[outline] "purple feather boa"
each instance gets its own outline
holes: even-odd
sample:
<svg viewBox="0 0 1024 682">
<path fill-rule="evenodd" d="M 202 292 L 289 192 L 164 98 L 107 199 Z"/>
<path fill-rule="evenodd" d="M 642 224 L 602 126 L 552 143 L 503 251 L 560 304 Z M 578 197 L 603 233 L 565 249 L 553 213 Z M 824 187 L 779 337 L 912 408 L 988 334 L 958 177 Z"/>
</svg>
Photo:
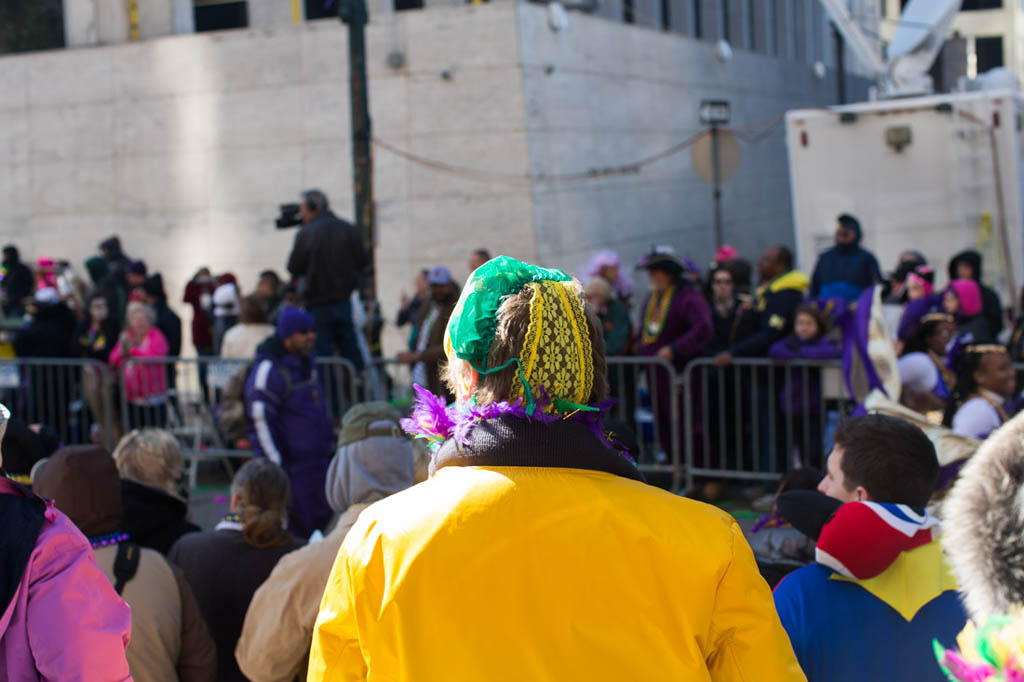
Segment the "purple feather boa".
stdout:
<svg viewBox="0 0 1024 682">
<path fill-rule="evenodd" d="M 553 413 L 549 411 L 553 404 L 543 387 L 538 387 L 535 410 L 529 414 L 522 398 L 511 402 L 504 401 L 482 405 L 467 401 L 457 402 L 448 407 L 445 400 L 419 385 L 414 385 L 416 395 L 412 416 L 401 420 L 401 427 L 410 435 L 429 441 L 432 454 L 448 439 L 453 439 L 459 446 L 468 444 L 469 435 L 473 428 L 482 421 L 504 417 L 522 419 L 544 423 L 553 423 L 564 420 L 582 423 L 607 446 L 613 449 L 635 466 L 635 460 L 620 443 L 609 438 L 602 428 L 602 416 L 614 402 L 609 400 L 593 406 L 595 410 L 579 410 L 566 414 Z"/>
</svg>

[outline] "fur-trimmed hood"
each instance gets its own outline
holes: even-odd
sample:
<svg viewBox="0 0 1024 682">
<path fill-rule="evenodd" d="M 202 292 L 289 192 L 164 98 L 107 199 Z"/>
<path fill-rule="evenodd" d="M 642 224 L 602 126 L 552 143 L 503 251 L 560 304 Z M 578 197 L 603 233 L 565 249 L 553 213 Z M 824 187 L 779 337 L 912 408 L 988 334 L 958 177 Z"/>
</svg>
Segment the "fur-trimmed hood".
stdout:
<svg viewBox="0 0 1024 682">
<path fill-rule="evenodd" d="M 943 506 L 943 546 L 960 583 L 966 607 L 976 622 L 983 622 L 987 616 L 1008 613 L 1013 606 L 1024 604 L 1024 413 L 1011 420 L 989 437 L 963 467 L 959 478 Z"/>
</svg>

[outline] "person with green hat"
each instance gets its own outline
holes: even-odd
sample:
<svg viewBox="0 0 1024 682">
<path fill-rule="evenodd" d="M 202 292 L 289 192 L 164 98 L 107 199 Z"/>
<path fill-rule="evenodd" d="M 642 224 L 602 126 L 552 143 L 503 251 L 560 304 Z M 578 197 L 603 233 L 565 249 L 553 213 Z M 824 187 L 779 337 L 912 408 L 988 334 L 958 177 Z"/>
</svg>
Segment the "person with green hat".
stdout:
<svg viewBox="0 0 1024 682">
<path fill-rule="evenodd" d="M 446 379 L 457 400 L 451 405 L 418 386 L 419 402 L 403 427 L 432 444 L 431 478 L 365 509 L 344 540 L 328 580 L 313 634 L 307 680 L 561 681 L 566 680 L 754 680 L 773 682 L 805 680 L 737 522 L 720 510 L 649 486 L 619 443 L 601 424 L 608 387 L 602 333 L 593 311 L 586 308 L 580 285 L 565 274 L 500 256 L 476 269 L 465 287 L 445 330 Z"/>
</svg>

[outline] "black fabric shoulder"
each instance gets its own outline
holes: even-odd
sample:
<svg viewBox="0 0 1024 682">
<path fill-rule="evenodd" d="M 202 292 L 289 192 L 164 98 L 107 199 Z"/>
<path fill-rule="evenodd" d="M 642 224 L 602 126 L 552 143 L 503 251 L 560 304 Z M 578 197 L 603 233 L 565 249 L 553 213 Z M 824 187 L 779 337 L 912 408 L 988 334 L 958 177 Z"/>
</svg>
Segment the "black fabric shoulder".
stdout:
<svg viewBox="0 0 1024 682">
<path fill-rule="evenodd" d="M 20 584 L 45 519 L 46 504 L 42 499 L 18 485 L 23 495 L 0 494 L 0 575 L 0 614 L 5 613 Z"/>
</svg>

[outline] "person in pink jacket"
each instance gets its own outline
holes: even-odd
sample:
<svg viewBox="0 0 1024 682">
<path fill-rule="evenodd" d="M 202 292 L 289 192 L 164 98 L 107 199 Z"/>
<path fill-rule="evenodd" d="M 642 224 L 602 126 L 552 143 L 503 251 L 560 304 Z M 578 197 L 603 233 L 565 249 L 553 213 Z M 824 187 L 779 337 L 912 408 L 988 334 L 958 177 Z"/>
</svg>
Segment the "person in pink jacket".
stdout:
<svg viewBox="0 0 1024 682">
<path fill-rule="evenodd" d="M 115 369 L 119 369 L 128 411 L 126 417 L 129 428 L 163 427 L 166 421 L 166 394 L 167 390 L 166 367 L 160 363 L 131 362 L 132 359 L 158 358 L 167 356 L 169 349 L 168 341 L 155 325 L 155 312 L 150 306 L 136 302 L 128 304 L 126 316 L 127 326 L 110 355 L 109 362 Z"/>
<path fill-rule="evenodd" d="M 69 519 L 55 507 L 9 479 L 0 472 L 0 547 L 4 548 L 0 571 L 0 678 L 6 682 L 131 682 L 126 655 L 131 626 L 129 607 L 122 601 L 97 565 L 89 542 Z M 10 412 L 0 404 L 0 440 Z"/>
</svg>

